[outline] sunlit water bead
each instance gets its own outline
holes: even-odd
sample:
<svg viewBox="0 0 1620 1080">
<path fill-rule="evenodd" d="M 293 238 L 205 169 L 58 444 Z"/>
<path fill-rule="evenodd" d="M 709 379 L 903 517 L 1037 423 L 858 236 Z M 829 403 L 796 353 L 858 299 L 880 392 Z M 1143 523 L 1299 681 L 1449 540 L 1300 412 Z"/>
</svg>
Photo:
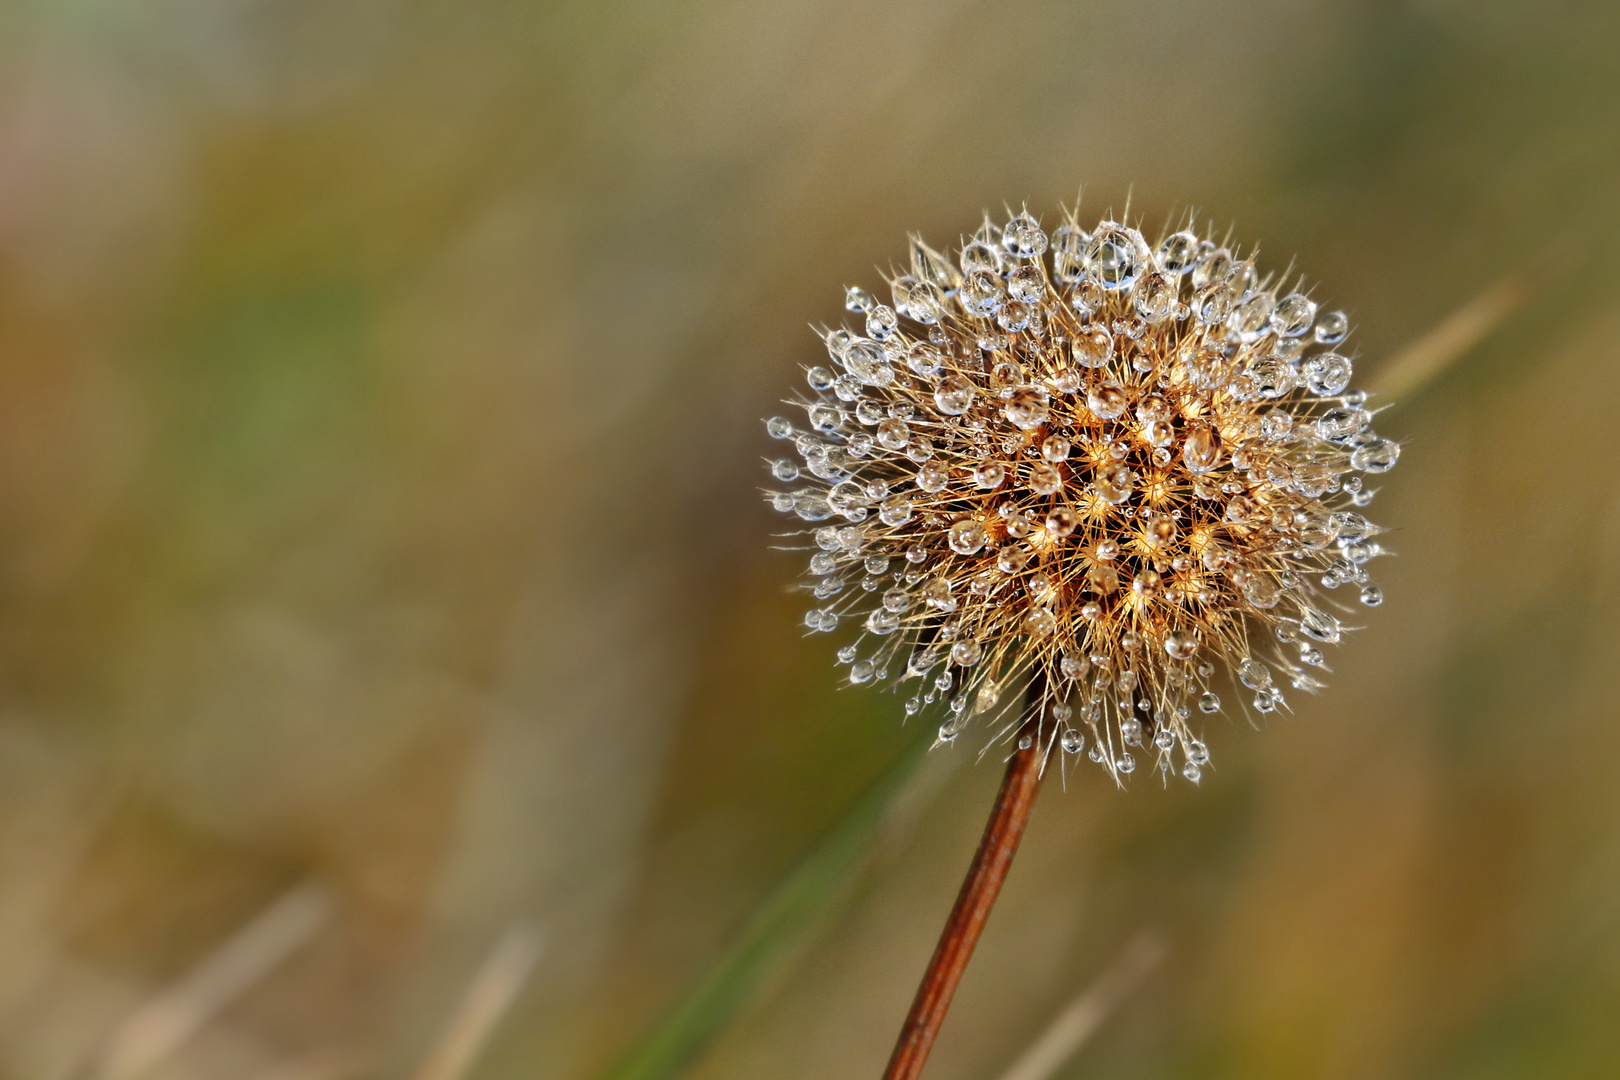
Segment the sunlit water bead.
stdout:
<svg viewBox="0 0 1620 1080">
<path fill-rule="evenodd" d="M 1293 293 L 1280 300 L 1270 316 L 1270 327 L 1280 336 L 1286 338 L 1299 337 L 1309 330 L 1317 312 L 1317 305 L 1307 297 L 1298 293 Z"/>
<path fill-rule="evenodd" d="M 1144 270 L 1146 244 L 1135 230 L 1110 222 L 1099 226 L 1087 248 L 1086 257 L 1086 269 L 1089 279 L 1107 290 L 1126 290 L 1134 285 Z"/>
</svg>

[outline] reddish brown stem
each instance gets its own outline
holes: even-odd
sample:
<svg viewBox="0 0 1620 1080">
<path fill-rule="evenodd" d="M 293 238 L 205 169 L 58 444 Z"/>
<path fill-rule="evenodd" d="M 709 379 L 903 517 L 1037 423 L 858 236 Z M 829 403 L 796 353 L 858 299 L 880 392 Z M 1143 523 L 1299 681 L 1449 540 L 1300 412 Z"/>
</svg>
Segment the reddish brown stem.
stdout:
<svg viewBox="0 0 1620 1080">
<path fill-rule="evenodd" d="M 920 1075 L 952 999 L 1007 874 L 1025 828 L 1041 781 L 1045 748 L 1040 732 L 1045 683 L 1038 674 L 1029 686 L 1025 719 L 975 856 L 913 1002 L 884 1075 L 884 1080 L 913 1080 Z"/>
</svg>

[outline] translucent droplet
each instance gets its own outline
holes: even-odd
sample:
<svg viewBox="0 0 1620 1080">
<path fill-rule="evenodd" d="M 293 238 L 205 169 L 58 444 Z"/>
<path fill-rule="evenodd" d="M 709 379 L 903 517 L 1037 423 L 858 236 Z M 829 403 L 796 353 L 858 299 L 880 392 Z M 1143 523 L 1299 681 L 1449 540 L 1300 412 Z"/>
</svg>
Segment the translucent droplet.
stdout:
<svg viewBox="0 0 1620 1080">
<path fill-rule="evenodd" d="M 954 523 L 948 531 L 948 544 L 955 553 L 963 555 L 973 555 L 982 550 L 989 539 L 984 526 L 976 520 L 970 518 Z"/>
<path fill-rule="evenodd" d="M 1274 300 L 1269 293 L 1255 293 L 1238 304 L 1227 321 L 1228 327 L 1239 336 L 1240 340 L 1247 342 L 1257 340 L 1266 326 L 1274 308 Z"/>
<path fill-rule="evenodd" d="M 1182 773 L 1184 778 L 1191 782 L 1198 783 L 1201 778 L 1201 769 L 1190 761 L 1183 766 Z"/>
<path fill-rule="evenodd" d="M 1309 329 L 1317 311 L 1317 305 L 1304 295 L 1294 292 L 1278 303 L 1270 318 L 1271 327 L 1282 337 L 1291 338 L 1301 336 Z"/>
<path fill-rule="evenodd" d="M 1066 679 L 1077 680 L 1084 677 L 1090 669 L 1090 661 L 1084 657 L 1075 657 L 1065 656 L 1060 662 L 1060 672 Z"/>
<path fill-rule="evenodd" d="M 1164 321 L 1172 315 L 1176 302 L 1176 288 L 1170 279 L 1160 274 L 1154 273 L 1147 276 L 1136 289 L 1134 297 L 1134 306 L 1137 313 L 1147 323 L 1154 324 Z"/>
<path fill-rule="evenodd" d="M 1020 267 L 1012 272 L 1007 279 L 1007 291 L 1012 300 L 1027 304 L 1033 304 L 1039 301 L 1046 291 L 1045 279 L 1039 266 L 1034 264 Z"/>
<path fill-rule="evenodd" d="M 1300 630 L 1307 636 L 1318 642 L 1335 643 L 1339 641 L 1341 634 L 1341 629 L 1337 619 L 1315 608 L 1305 608 L 1300 619 Z"/>
<path fill-rule="evenodd" d="M 1194 297 L 1193 308 L 1197 321 L 1206 326 L 1218 326 L 1227 322 L 1231 317 L 1235 300 L 1232 290 L 1223 282 L 1217 281 L 1201 288 Z"/>
<path fill-rule="evenodd" d="M 1003 231 L 1002 246 L 1009 255 L 1019 259 L 1031 259 L 1043 254 L 1047 248 L 1047 237 L 1033 217 L 1027 213 L 1020 213 L 1011 219 Z"/>
<path fill-rule="evenodd" d="M 1123 774 L 1131 774 L 1137 765 L 1132 755 L 1128 753 L 1122 753 L 1117 759 L 1115 763 L 1115 767 L 1117 771 Z"/>
<path fill-rule="evenodd" d="M 1031 313 L 1031 309 L 1019 301 L 1012 301 L 1003 306 L 996 315 L 996 323 L 1001 329 L 1010 333 L 1017 333 L 1024 330 L 1029 324 Z"/>
<path fill-rule="evenodd" d="M 942 463 L 931 461 L 924 464 L 919 470 L 916 477 L 916 483 L 918 488 L 926 493 L 935 494 L 944 490 L 949 483 L 949 470 Z"/>
<path fill-rule="evenodd" d="M 929 342 L 919 342 L 911 346 L 907 356 L 907 364 L 913 372 L 925 376 L 937 375 L 943 365 L 943 355 L 937 346 Z"/>
<path fill-rule="evenodd" d="M 1231 254 L 1226 248 L 1220 248 L 1211 253 L 1193 269 L 1191 278 L 1194 288 L 1201 290 L 1210 284 L 1223 282 L 1232 269 L 1233 261 Z"/>
<path fill-rule="evenodd" d="M 982 649 L 978 642 L 971 640 L 957 641 L 952 647 L 951 652 L 952 661 L 958 665 L 966 667 L 976 664 L 982 655 Z"/>
<path fill-rule="evenodd" d="M 1366 606 L 1375 607 L 1382 604 L 1384 597 L 1381 589 L 1369 584 L 1360 591 L 1360 602 Z"/>
<path fill-rule="evenodd" d="M 1066 224 L 1055 230 L 1051 237 L 1051 244 L 1054 275 L 1059 282 L 1070 285 L 1079 282 L 1084 275 L 1085 252 L 1090 240 L 1089 236 L 1079 227 Z"/>
<path fill-rule="evenodd" d="M 1122 464 L 1116 464 L 1100 468 L 1096 475 L 1095 484 L 1098 495 L 1108 502 L 1116 505 L 1125 502 L 1130 496 L 1134 488 L 1134 475 L 1128 467 Z"/>
<path fill-rule="evenodd" d="M 1269 357 L 1252 364 L 1247 371 L 1257 396 L 1268 399 L 1275 399 L 1287 393 L 1297 385 L 1298 377 L 1292 365 L 1279 357 Z"/>
<path fill-rule="evenodd" d="M 1198 640 L 1193 634 L 1185 632 L 1175 632 L 1165 636 L 1164 645 L 1166 653 L 1172 658 L 1178 660 L 1189 660 L 1198 650 Z"/>
<path fill-rule="evenodd" d="M 846 296 L 845 305 L 847 310 L 857 313 L 864 313 L 871 309 L 876 303 L 875 298 L 864 289 L 857 286 L 846 287 Z"/>
<path fill-rule="evenodd" d="M 1329 345 L 1337 344 L 1345 338 L 1349 329 L 1349 319 L 1343 311 L 1334 311 L 1323 314 L 1317 323 L 1314 335 L 1316 341 Z"/>
<path fill-rule="evenodd" d="M 975 698 L 974 711 L 982 713 L 994 707 L 1000 701 L 1000 687 L 993 681 L 988 680 L 980 686 Z"/>
<path fill-rule="evenodd" d="M 883 607 L 870 613 L 867 618 L 865 624 L 867 630 L 875 634 L 884 635 L 891 633 L 899 627 L 899 614 Z"/>
<path fill-rule="evenodd" d="M 1001 280 L 997 271 L 980 269 L 973 271 L 966 276 L 957 294 L 964 309 L 969 315 L 985 317 L 992 316 L 1006 303 Z"/>
<path fill-rule="evenodd" d="M 1142 250 L 1146 247 L 1137 233 L 1114 223 L 1106 222 L 1099 226 L 1087 249 L 1086 267 L 1089 278 L 1106 289 L 1123 290 L 1133 286 L 1143 270 Z"/>
<path fill-rule="evenodd" d="M 892 450 L 899 450 L 905 446 L 909 438 L 909 427 L 902 421 L 890 418 L 880 422 L 876 430 L 877 443 L 887 449 Z"/>
<path fill-rule="evenodd" d="M 1036 637 L 1047 637 L 1054 633 L 1057 627 L 1057 620 L 1053 613 L 1043 608 L 1037 608 L 1030 611 L 1026 616 L 1023 623 L 1023 628 L 1026 633 Z"/>
<path fill-rule="evenodd" d="M 1391 470 L 1399 459 L 1400 444 L 1388 439 L 1378 438 L 1369 443 L 1356 448 L 1351 455 L 1350 463 L 1352 468 L 1369 473 L 1382 473 Z"/>
<path fill-rule="evenodd" d="M 1112 357 L 1114 349 L 1112 336 L 1106 328 L 1094 325 L 1081 329 L 1075 336 L 1072 347 L 1075 362 L 1087 368 L 1096 368 L 1107 364 Z"/>
<path fill-rule="evenodd" d="M 799 475 L 799 466 L 790 460 L 783 459 L 773 463 L 771 471 L 774 478 L 783 482 L 791 482 L 797 479 Z"/>
<path fill-rule="evenodd" d="M 874 306 L 868 313 L 865 325 L 868 336 L 877 341 L 884 341 L 893 335 L 898 328 L 898 317 L 895 310 L 885 305 Z"/>
<path fill-rule="evenodd" d="M 1054 495 L 1063 488 L 1062 470 L 1052 464 L 1043 463 L 1031 466 L 1028 478 L 1028 485 L 1031 491 L 1041 495 Z"/>
<path fill-rule="evenodd" d="M 1354 407 L 1340 407 L 1328 411 L 1318 418 L 1316 426 L 1318 437 L 1330 441 L 1341 440 L 1359 431 L 1369 423 L 1370 417 L 1364 410 Z"/>
<path fill-rule="evenodd" d="M 920 323 L 931 326 L 939 322 L 944 316 L 946 304 L 946 293 L 934 282 L 922 281 L 910 286 L 907 295 L 907 301 L 903 313 Z"/>
<path fill-rule="evenodd" d="M 1087 571 L 1086 576 L 1087 587 L 1093 592 L 1102 596 L 1110 595 L 1119 589 L 1120 582 L 1119 573 L 1111 564 L 1092 565 Z"/>
<path fill-rule="evenodd" d="M 894 495 L 885 500 L 880 504 L 878 516 L 883 523 L 895 527 L 906 524 L 911 518 L 913 513 L 913 505 L 910 499 L 902 495 Z"/>
<path fill-rule="evenodd" d="M 1239 679 L 1248 689 L 1256 689 L 1269 685 L 1272 679 L 1270 671 L 1265 664 L 1251 657 L 1243 660 L 1240 664 L 1238 670 Z"/>
<path fill-rule="evenodd" d="M 920 236 L 912 235 L 910 239 L 910 250 L 912 274 L 920 282 L 930 283 L 943 290 L 954 288 L 957 278 L 956 270 L 944 256 L 924 243 Z"/>
<path fill-rule="evenodd" d="M 999 276 L 1003 267 L 1003 257 L 998 248 L 977 239 L 963 247 L 958 258 L 964 277 L 978 271 L 987 271 Z"/>
<path fill-rule="evenodd" d="M 1087 406 L 1098 417 L 1105 420 L 1115 420 L 1126 411 L 1127 399 L 1121 388 L 1115 385 L 1104 383 L 1092 387 L 1087 396 Z"/>
<path fill-rule="evenodd" d="M 1078 754 L 1085 746 L 1085 736 L 1077 730 L 1070 728 L 1064 730 L 1060 738 L 1060 744 L 1063 751 L 1069 754 Z"/>
<path fill-rule="evenodd" d="M 1027 430 L 1037 428 L 1047 420 L 1050 410 L 1050 398 L 1046 391 L 1038 387 L 1029 386 L 1016 390 L 1004 405 L 1004 414 L 1009 422 L 1022 429 Z"/>
<path fill-rule="evenodd" d="M 1189 271 L 1197 260 L 1200 250 L 1198 238 L 1192 232 L 1182 231 L 1166 237 L 1158 249 L 1158 264 L 1164 272 L 1171 275 L 1179 276 Z"/>
<path fill-rule="evenodd" d="M 1354 542 L 1372 534 L 1375 530 L 1374 526 L 1361 515 L 1350 511 L 1340 511 L 1333 514 L 1328 519 L 1327 526 L 1337 537 L 1344 541 Z"/>
<path fill-rule="evenodd" d="M 1334 353 L 1325 353 L 1310 358 L 1304 362 L 1302 370 L 1306 384 L 1311 392 L 1319 396 L 1332 396 L 1341 393 L 1348 385 L 1353 373 L 1351 360 Z"/>
<path fill-rule="evenodd" d="M 974 469 L 973 474 L 976 487 L 987 490 L 992 490 L 999 487 L 1004 482 L 1006 475 L 1006 467 L 1001 461 L 987 461 L 979 463 Z"/>
<path fill-rule="evenodd" d="M 785 439 L 793 435 L 793 427 L 790 421 L 782 417 L 774 417 L 767 421 L 767 433 L 774 439 Z"/>
<path fill-rule="evenodd" d="M 940 411 L 948 415 L 960 415 L 967 412 L 972 405 L 976 394 L 975 388 L 971 382 L 961 375 L 953 375 L 943 379 L 934 395 L 935 402 Z"/>
<path fill-rule="evenodd" d="M 1055 537 L 1062 538 L 1071 535 L 1079 524 L 1079 517 L 1072 511 L 1065 507 L 1060 507 L 1053 510 L 1045 520 L 1045 530 Z"/>
</svg>

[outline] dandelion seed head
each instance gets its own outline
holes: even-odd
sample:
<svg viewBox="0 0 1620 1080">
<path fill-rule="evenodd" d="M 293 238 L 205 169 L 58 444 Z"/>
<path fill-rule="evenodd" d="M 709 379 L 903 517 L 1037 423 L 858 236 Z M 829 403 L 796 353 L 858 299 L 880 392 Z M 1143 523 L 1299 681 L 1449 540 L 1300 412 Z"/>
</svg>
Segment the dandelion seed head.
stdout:
<svg viewBox="0 0 1620 1080">
<path fill-rule="evenodd" d="M 855 285 L 844 293 L 849 322 L 821 333 L 828 359 L 808 369 L 796 416 L 769 419 L 767 430 L 795 452 L 770 464 L 775 480 L 799 485 L 767 495 L 774 507 L 803 521 L 809 543 L 807 631 L 859 627 L 859 638 L 838 653 L 852 683 L 892 683 L 908 692 L 907 715 L 942 706 L 941 742 L 950 742 L 976 718 L 1009 707 L 1002 690 L 1033 669 L 1043 674 L 1053 745 L 1079 761 L 1082 751 L 1118 781 L 1144 758 L 1195 783 L 1211 760 L 1198 725 L 1227 699 L 1263 714 L 1288 708 L 1283 686 L 1311 692 L 1353 600 L 1374 607 L 1384 599 L 1365 566 L 1384 551 L 1362 510 L 1374 495 L 1366 480 L 1395 466 L 1401 447 L 1374 432 L 1366 392 L 1353 390 L 1346 315 L 1320 309 L 1301 284 L 1259 273 L 1255 257 L 1182 227 L 1151 244 L 1135 227 L 1106 219 L 1087 232 L 1070 211 L 1050 234 L 1025 210 L 998 227 L 988 221 L 949 258 L 912 236 L 908 264 L 879 295 Z"/>
</svg>

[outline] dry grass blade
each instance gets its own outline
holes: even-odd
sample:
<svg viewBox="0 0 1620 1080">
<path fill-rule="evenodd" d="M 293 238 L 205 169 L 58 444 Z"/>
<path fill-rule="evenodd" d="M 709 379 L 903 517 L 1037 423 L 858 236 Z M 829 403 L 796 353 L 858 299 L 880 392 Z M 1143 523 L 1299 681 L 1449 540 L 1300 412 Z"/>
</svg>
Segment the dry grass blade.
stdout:
<svg viewBox="0 0 1620 1080">
<path fill-rule="evenodd" d="M 459 1080 L 468 1070 L 529 976 L 542 953 L 542 939 L 530 927 L 514 926 L 505 933 L 475 976 L 456 1012 L 413 1080 Z"/>
<path fill-rule="evenodd" d="M 1504 278 L 1461 306 L 1387 361 L 1373 381 L 1372 391 L 1384 400 L 1397 401 L 1409 400 L 1458 360 L 1467 354 L 1524 305 L 1539 289 L 1540 272 L 1534 270 Z"/>
<path fill-rule="evenodd" d="M 174 984 L 142 1005 L 108 1037 L 89 1072 L 99 1080 L 134 1080 L 150 1071 L 239 995 L 259 981 L 320 929 L 331 915 L 331 901 L 323 889 L 307 883 L 282 896 Z"/>
<path fill-rule="evenodd" d="M 1154 931 L 1143 931 L 1128 944 L 1105 971 L 1058 1014 L 1042 1034 L 1003 1076 L 1000 1080 L 1047 1080 L 1057 1072 L 1112 1013 L 1161 962 L 1167 950 L 1164 940 Z"/>
</svg>

